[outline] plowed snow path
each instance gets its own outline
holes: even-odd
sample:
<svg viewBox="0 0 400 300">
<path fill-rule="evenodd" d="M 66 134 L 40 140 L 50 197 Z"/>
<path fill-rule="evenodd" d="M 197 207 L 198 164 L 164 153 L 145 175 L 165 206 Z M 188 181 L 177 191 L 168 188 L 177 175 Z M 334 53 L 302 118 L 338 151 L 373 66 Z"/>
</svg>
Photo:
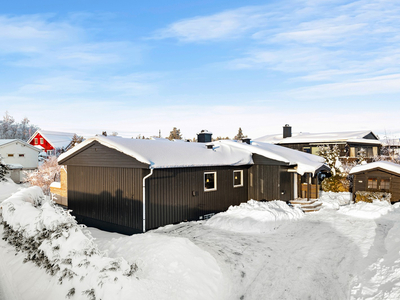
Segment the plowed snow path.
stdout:
<svg viewBox="0 0 400 300">
<path fill-rule="evenodd" d="M 224 274 L 231 282 L 229 299 L 350 299 L 351 284 L 354 277 L 363 266 L 363 261 L 374 241 L 376 224 L 374 220 L 367 220 L 352 218 L 332 212 L 328 211 L 307 215 L 304 219 L 287 223 L 272 234 L 242 234 L 214 229 L 199 222 L 190 222 L 158 229 L 156 232 L 174 236 L 186 237 L 200 247 L 213 255 L 219 263 Z"/>
</svg>

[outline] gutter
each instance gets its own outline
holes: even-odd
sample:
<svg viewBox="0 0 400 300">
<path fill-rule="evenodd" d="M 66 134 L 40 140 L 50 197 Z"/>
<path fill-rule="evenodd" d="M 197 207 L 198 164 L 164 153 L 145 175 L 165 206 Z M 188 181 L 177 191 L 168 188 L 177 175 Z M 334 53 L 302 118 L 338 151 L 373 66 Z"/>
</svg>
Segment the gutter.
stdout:
<svg viewBox="0 0 400 300">
<path fill-rule="evenodd" d="M 146 182 L 145 184 L 146 179 L 153 175 L 153 169 L 154 168 L 150 167 L 150 173 L 143 178 L 143 233 L 145 233 L 146 229 L 146 225 L 145 223 L 146 217 L 145 213 L 146 214 Z"/>
</svg>

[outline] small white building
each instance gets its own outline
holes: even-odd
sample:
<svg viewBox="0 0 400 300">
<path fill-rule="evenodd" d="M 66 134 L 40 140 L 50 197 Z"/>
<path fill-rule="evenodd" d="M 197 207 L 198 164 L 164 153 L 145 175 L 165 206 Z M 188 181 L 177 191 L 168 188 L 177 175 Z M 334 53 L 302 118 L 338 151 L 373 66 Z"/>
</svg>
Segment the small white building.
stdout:
<svg viewBox="0 0 400 300">
<path fill-rule="evenodd" d="M 38 168 L 38 155 L 40 150 L 29 144 L 21 140 L 17 139 L 0 139 L 0 155 L 3 159 L 4 163 L 10 166 L 11 174 L 12 179 L 17 183 L 21 182 L 21 170 L 33 170 Z"/>
</svg>

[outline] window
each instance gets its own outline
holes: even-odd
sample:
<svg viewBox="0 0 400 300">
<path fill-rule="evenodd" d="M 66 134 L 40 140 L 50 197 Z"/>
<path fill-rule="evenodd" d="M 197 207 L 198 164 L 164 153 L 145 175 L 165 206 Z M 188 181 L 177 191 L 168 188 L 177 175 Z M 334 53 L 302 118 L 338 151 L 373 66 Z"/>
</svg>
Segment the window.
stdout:
<svg viewBox="0 0 400 300">
<path fill-rule="evenodd" d="M 236 187 L 242 187 L 243 185 L 243 170 L 235 170 L 237 171 L 233 171 L 233 186 Z"/>
<path fill-rule="evenodd" d="M 43 138 L 40 138 L 40 144 L 43 144 L 44 142 Z"/>
<path fill-rule="evenodd" d="M 303 147 L 303 152 L 307 153 L 311 153 L 311 147 Z"/>
<path fill-rule="evenodd" d="M 380 182 L 380 189 L 383 190 L 389 190 L 390 188 L 390 179 L 381 179 Z"/>
<path fill-rule="evenodd" d="M 253 173 L 250 173 L 250 187 L 253 187 Z"/>
<path fill-rule="evenodd" d="M 38 138 L 35 138 L 34 140 L 34 144 L 37 145 L 38 143 Z"/>
<path fill-rule="evenodd" d="M 25 157 L 25 155 L 23 154 L 19 154 L 19 157 Z"/>
<path fill-rule="evenodd" d="M 204 175 L 204 191 L 212 191 L 217 190 L 217 183 L 216 172 L 205 172 Z"/>
<path fill-rule="evenodd" d="M 368 189 L 376 189 L 378 188 L 377 183 L 378 182 L 376 178 L 369 178 L 368 181 Z"/>
<path fill-rule="evenodd" d="M 8 154 L 8 157 L 14 157 L 14 154 Z"/>
</svg>

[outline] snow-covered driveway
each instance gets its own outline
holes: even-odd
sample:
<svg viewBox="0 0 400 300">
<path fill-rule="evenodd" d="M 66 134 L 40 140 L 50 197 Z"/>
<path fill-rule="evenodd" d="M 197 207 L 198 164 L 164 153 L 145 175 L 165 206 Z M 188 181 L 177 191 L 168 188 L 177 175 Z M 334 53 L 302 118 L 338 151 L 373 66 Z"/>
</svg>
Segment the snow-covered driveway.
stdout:
<svg viewBox="0 0 400 300">
<path fill-rule="evenodd" d="M 201 248 L 212 254 L 218 262 L 225 277 L 230 279 L 229 293 L 227 299 L 350 299 L 350 285 L 355 274 L 360 267 L 358 265 L 363 259 L 374 240 L 375 220 L 351 219 L 332 211 L 326 211 L 315 214 L 311 214 L 300 220 L 289 222 L 271 234 L 243 234 L 215 229 L 198 222 L 186 223 L 156 230 L 155 232 L 175 236 L 186 237 Z"/>
</svg>

